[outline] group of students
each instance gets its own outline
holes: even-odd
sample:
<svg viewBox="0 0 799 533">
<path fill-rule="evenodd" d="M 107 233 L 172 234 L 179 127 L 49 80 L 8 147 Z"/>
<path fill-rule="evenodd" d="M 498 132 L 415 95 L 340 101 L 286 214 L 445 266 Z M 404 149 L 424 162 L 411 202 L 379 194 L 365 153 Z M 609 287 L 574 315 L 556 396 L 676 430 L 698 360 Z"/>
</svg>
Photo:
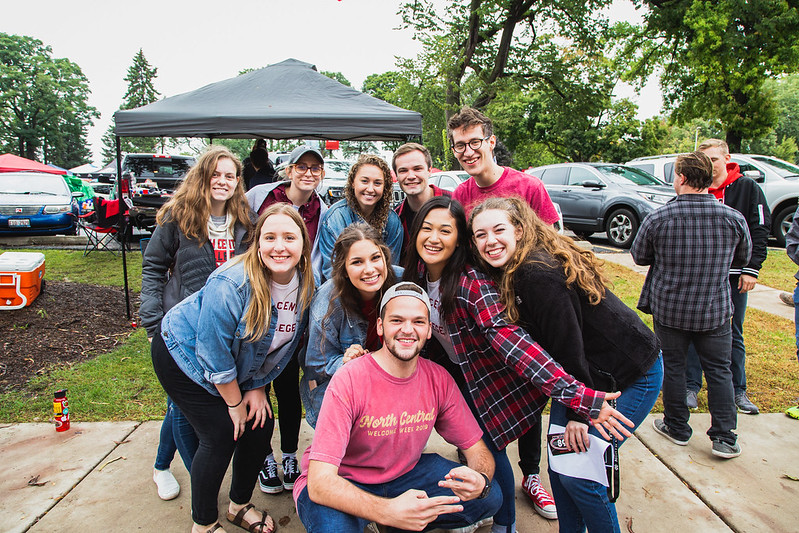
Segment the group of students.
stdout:
<svg viewBox="0 0 799 533">
<path fill-rule="evenodd" d="M 404 217 L 391 210 L 391 171 L 379 156 L 362 155 L 349 173 L 344 199 L 328 208 L 314 190 L 324 176 L 324 160 L 317 151 L 303 145 L 292 152 L 284 181 L 259 185 L 245 194 L 239 160 L 225 148 L 212 146 L 202 155 L 172 199 L 159 212 L 158 225 L 144 253 L 141 319 L 151 339 L 153 365 L 169 399 L 153 475 L 160 495 L 167 500 L 180 490 L 168 467 L 177 448 L 191 476 L 193 532 L 221 531 L 216 500 L 228 465 L 234 464 L 226 519 L 250 531 L 271 532 L 277 527 L 272 518 L 249 503 L 257 482 L 265 493 L 293 489 L 300 519 L 309 531 L 331 531 L 340 522 L 317 519 L 324 462 L 343 468 L 343 458 L 307 453 L 299 469 L 296 457 L 302 403 L 309 424 L 325 435 L 340 420 L 329 391 L 353 361 L 374 360 L 379 367 L 389 352 L 394 358 L 417 337 L 390 332 L 385 316 L 399 280 L 419 287 L 426 301 L 429 342 L 423 342 L 425 359 L 439 363 L 458 386 L 446 405 L 466 405 L 480 429 L 488 460 L 473 450 L 472 432 L 450 427 L 466 417 L 448 417 L 443 434 L 458 435 L 467 466 L 440 480 L 462 502 L 484 498 L 492 484 L 497 486 L 490 511 L 494 532 L 515 532 L 515 483 L 505 447 L 537 426 L 549 397 L 553 398 L 551 424 L 561 426 L 565 451 L 587 451 L 592 433 L 619 444 L 641 423 L 656 401 L 663 375 L 659 344 L 651 330 L 609 290 L 597 258 L 551 228 L 550 200 L 536 180 L 496 164 L 490 154 L 496 141 L 486 116 L 467 108 L 450 120 L 450 143 L 462 166 L 473 176 L 452 197 L 428 187 L 424 172 L 393 162 L 400 184 L 422 182 L 426 200 L 420 206 L 406 199 Z M 619 531 L 615 508 L 603 483 L 549 469 L 561 531 Z M 451 506 L 443 505 L 415 524 L 416 529 L 472 527 L 469 512 L 454 520 Z M 274 422 L 268 393 L 274 381 L 280 416 L 283 480 L 279 476 L 270 444 Z M 397 154 L 425 160 L 429 175 L 429 154 L 418 144 L 397 149 Z M 540 454 L 540 432 L 520 443 L 520 454 Z M 400 458 L 406 434 L 388 432 L 384 437 Z M 350 501 L 340 513 L 368 523 L 375 511 L 354 512 Z M 403 529 L 409 522 L 398 515 L 385 525 Z M 347 482 L 367 492 L 374 488 L 350 476 Z M 490 186 L 480 184 L 483 170 L 493 175 Z M 359 453 L 345 443 L 339 454 Z M 312 449 L 322 448 L 315 435 Z"/>
</svg>

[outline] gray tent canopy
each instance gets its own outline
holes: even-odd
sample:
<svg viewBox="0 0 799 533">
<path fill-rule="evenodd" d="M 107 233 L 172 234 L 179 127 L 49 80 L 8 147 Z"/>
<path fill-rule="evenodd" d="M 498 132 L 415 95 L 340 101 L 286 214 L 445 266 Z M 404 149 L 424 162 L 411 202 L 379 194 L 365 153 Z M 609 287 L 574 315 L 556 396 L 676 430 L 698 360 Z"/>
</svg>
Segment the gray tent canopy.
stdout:
<svg viewBox="0 0 799 533">
<path fill-rule="evenodd" d="M 214 83 L 190 92 L 170 97 L 136 109 L 115 112 L 115 133 L 119 136 L 154 137 L 261 138 L 282 139 L 379 140 L 405 140 L 422 135 L 422 119 L 419 113 L 400 108 L 346 86 L 318 72 L 315 66 L 295 59 L 288 60 L 229 79 Z"/>
</svg>

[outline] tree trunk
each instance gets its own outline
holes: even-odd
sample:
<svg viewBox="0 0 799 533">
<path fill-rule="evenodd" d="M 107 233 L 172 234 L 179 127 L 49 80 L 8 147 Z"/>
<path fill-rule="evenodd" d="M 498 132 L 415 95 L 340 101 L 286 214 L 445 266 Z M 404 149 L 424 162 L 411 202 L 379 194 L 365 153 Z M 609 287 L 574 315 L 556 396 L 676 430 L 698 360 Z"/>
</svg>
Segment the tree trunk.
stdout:
<svg viewBox="0 0 799 533">
<path fill-rule="evenodd" d="M 730 153 L 740 153 L 742 138 L 743 138 L 741 133 L 729 130 L 728 130 L 726 134 L 725 140 L 729 147 Z"/>
</svg>

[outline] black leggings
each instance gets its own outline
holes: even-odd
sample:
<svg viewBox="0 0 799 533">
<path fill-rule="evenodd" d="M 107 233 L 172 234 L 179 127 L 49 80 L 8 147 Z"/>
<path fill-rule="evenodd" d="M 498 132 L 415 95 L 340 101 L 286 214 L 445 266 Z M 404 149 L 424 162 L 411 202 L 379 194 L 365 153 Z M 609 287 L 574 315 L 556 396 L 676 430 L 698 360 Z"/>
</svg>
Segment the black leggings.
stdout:
<svg viewBox="0 0 799 533">
<path fill-rule="evenodd" d="M 518 450 L 520 459 L 519 464 L 524 477 L 533 474 L 539 474 L 542 449 L 541 445 L 542 427 L 541 414 L 539 414 L 539 420 L 525 433 L 518 439 Z"/>
<path fill-rule="evenodd" d="M 284 369 L 272 383 L 274 388 L 278 406 L 279 428 L 281 440 L 281 452 L 286 453 L 297 453 L 298 441 L 302 415 L 302 406 L 299 391 L 299 366 L 296 352 Z M 271 442 L 267 442 L 266 455 L 272 454 Z M 269 394 L 269 385 L 267 385 L 267 394 Z"/>
<path fill-rule="evenodd" d="M 153 365 L 157 376 L 168 395 L 183 413 L 194 429 L 199 439 L 199 445 L 192 464 L 191 477 L 192 518 L 196 524 L 210 525 L 216 522 L 218 517 L 217 501 L 222 482 L 229 464 L 233 460 L 232 480 L 229 495 L 231 501 L 237 504 L 249 503 L 262 464 L 266 456 L 266 448 L 274 426 L 273 418 L 269 418 L 262 428 L 252 429 L 252 423 L 248 423 L 244 432 L 237 441 L 233 440 L 234 429 L 227 406 L 222 398 L 211 394 L 193 381 L 177 366 L 160 335 L 154 335 L 152 349 Z"/>
</svg>

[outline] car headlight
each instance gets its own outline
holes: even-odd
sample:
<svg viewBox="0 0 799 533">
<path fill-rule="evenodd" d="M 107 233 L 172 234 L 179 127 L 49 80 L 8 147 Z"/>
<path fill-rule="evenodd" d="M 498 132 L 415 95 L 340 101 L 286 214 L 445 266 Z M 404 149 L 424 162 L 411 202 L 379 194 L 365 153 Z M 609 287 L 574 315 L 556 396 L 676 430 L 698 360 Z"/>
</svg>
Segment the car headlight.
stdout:
<svg viewBox="0 0 799 533">
<path fill-rule="evenodd" d="M 673 198 L 673 195 L 660 194 L 639 192 L 640 195 L 646 199 L 654 203 L 662 205 L 666 203 Z"/>
<path fill-rule="evenodd" d="M 44 209 L 44 213 L 47 214 L 69 213 L 72 211 L 71 204 L 66 205 L 45 205 Z"/>
</svg>

